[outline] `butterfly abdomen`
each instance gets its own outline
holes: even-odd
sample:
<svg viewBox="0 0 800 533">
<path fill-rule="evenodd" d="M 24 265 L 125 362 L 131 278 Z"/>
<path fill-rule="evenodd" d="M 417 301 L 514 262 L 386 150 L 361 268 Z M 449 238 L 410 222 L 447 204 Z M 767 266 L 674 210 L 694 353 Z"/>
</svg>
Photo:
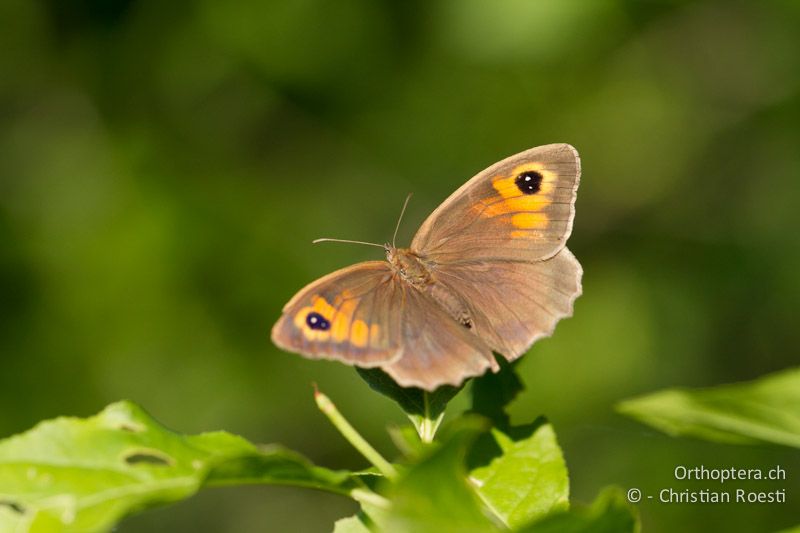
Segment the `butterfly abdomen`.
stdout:
<svg viewBox="0 0 800 533">
<path fill-rule="evenodd" d="M 471 330 L 475 324 L 471 314 L 464 301 L 448 288 L 440 283 L 432 283 L 427 289 L 428 294 L 455 320 L 464 327 Z"/>
</svg>

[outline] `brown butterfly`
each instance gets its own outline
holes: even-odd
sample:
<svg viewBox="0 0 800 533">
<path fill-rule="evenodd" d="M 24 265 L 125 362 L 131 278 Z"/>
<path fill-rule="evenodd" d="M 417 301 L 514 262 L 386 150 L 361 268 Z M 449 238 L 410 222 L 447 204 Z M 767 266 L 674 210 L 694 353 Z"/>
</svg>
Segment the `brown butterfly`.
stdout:
<svg viewBox="0 0 800 533">
<path fill-rule="evenodd" d="M 431 391 L 444 384 L 459 385 L 467 378 L 500 368 L 491 352 L 498 352 L 511 362 L 526 352 L 535 340 L 551 335 L 558 320 L 572 315 L 574 301 L 581 293 L 582 266 L 564 245 L 572 230 L 575 200 L 580 176 L 580 161 L 577 151 L 569 144 L 554 144 L 533 148 L 505 159 L 480 172 L 456 191 L 428 217 L 407 249 L 385 244 L 386 261 L 367 261 L 336 271 L 306 286 L 288 302 L 272 331 L 272 341 L 283 349 L 312 358 L 332 359 L 361 367 L 380 367 L 402 386 L 415 386 Z"/>
</svg>

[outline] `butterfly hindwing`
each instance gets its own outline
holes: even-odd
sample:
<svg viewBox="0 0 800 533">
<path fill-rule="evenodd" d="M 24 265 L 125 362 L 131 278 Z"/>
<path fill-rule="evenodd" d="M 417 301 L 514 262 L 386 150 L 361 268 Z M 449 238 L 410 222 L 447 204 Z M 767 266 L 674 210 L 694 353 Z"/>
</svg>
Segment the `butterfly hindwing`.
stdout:
<svg viewBox="0 0 800 533">
<path fill-rule="evenodd" d="M 548 260 L 529 262 L 506 262 L 500 261 L 445 264 L 437 265 L 437 283 L 464 303 L 470 318 L 472 331 L 484 341 L 495 351 L 502 354 L 510 361 L 525 353 L 537 339 L 551 335 L 557 322 L 561 319 L 572 315 L 574 301 L 581 293 L 582 267 L 566 247 Z"/>
<path fill-rule="evenodd" d="M 505 159 L 476 175 L 455 192 L 429 216 L 413 240 L 410 248 L 437 262 L 450 262 L 488 260 L 534 261 L 552 257 L 563 247 L 571 231 L 574 214 L 574 205 L 580 174 L 580 161 L 577 151 L 569 144 L 552 144 L 531 149 Z"/>
<path fill-rule="evenodd" d="M 404 292 L 401 325 L 403 347 L 402 356 L 390 364 L 381 367 L 401 386 L 416 386 L 430 391 L 444 384 L 459 385 L 468 377 L 482 374 L 489 368 L 497 371 L 498 365 L 489 346 L 450 316 L 428 295 L 404 283 L 400 288 Z"/>
</svg>

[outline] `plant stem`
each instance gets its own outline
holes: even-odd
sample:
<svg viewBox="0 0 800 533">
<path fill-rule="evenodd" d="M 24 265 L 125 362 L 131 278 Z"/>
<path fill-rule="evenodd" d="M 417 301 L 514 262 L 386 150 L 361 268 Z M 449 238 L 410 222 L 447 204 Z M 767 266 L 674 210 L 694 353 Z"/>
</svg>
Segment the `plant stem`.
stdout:
<svg viewBox="0 0 800 533">
<path fill-rule="evenodd" d="M 413 416 L 411 419 L 416 428 L 421 440 L 426 443 L 431 443 L 434 439 L 437 430 L 442 421 L 444 415 L 444 411 L 435 418 L 431 418 L 430 397 L 429 392 L 423 392 L 424 412 L 422 416 Z"/>
<path fill-rule="evenodd" d="M 350 496 L 355 500 L 363 504 L 369 504 L 382 509 L 388 509 L 390 506 L 390 501 L 382 496 L 366 489 L 354 489 L 350 492 Z"/>
<path fill-rule="evenodd" d="M 393 465 L 380 455 L 355 429 L 343 416 L 328 397 L 315 388 L 315 400 L 319 408 L 352 446 L 355 448 L 387 478 L 393 480 L 397 478 L 397 472 Z"/>
</svg>

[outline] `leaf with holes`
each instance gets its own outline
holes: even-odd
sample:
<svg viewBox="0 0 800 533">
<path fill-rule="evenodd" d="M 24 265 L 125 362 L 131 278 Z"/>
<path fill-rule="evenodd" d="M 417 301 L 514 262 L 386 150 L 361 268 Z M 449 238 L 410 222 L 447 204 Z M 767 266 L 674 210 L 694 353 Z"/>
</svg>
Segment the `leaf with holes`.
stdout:
<svg viewBox="0 0 800 533">
<path fill-rule="evenodd" d="M 223 432 L 217 432 L 186 436 L 167 430 L 136 405 L 129 402 L 120 402 L 111 405 L 97 415 L 86 419 L 60 418 L 43 422 L 25 433 L 0 441 L 0 530 L 89 532 L 108 530 L 124 516 L 142 509 L 187 498 L 205 484 L 212 485 L 259 483 L 307 486 L 347 495 L 355 485 L 348 472 L 337 472 L 314 466 L 301 456 L 279 447 L 260 449 L 242 438 Z"/>
</svg>

